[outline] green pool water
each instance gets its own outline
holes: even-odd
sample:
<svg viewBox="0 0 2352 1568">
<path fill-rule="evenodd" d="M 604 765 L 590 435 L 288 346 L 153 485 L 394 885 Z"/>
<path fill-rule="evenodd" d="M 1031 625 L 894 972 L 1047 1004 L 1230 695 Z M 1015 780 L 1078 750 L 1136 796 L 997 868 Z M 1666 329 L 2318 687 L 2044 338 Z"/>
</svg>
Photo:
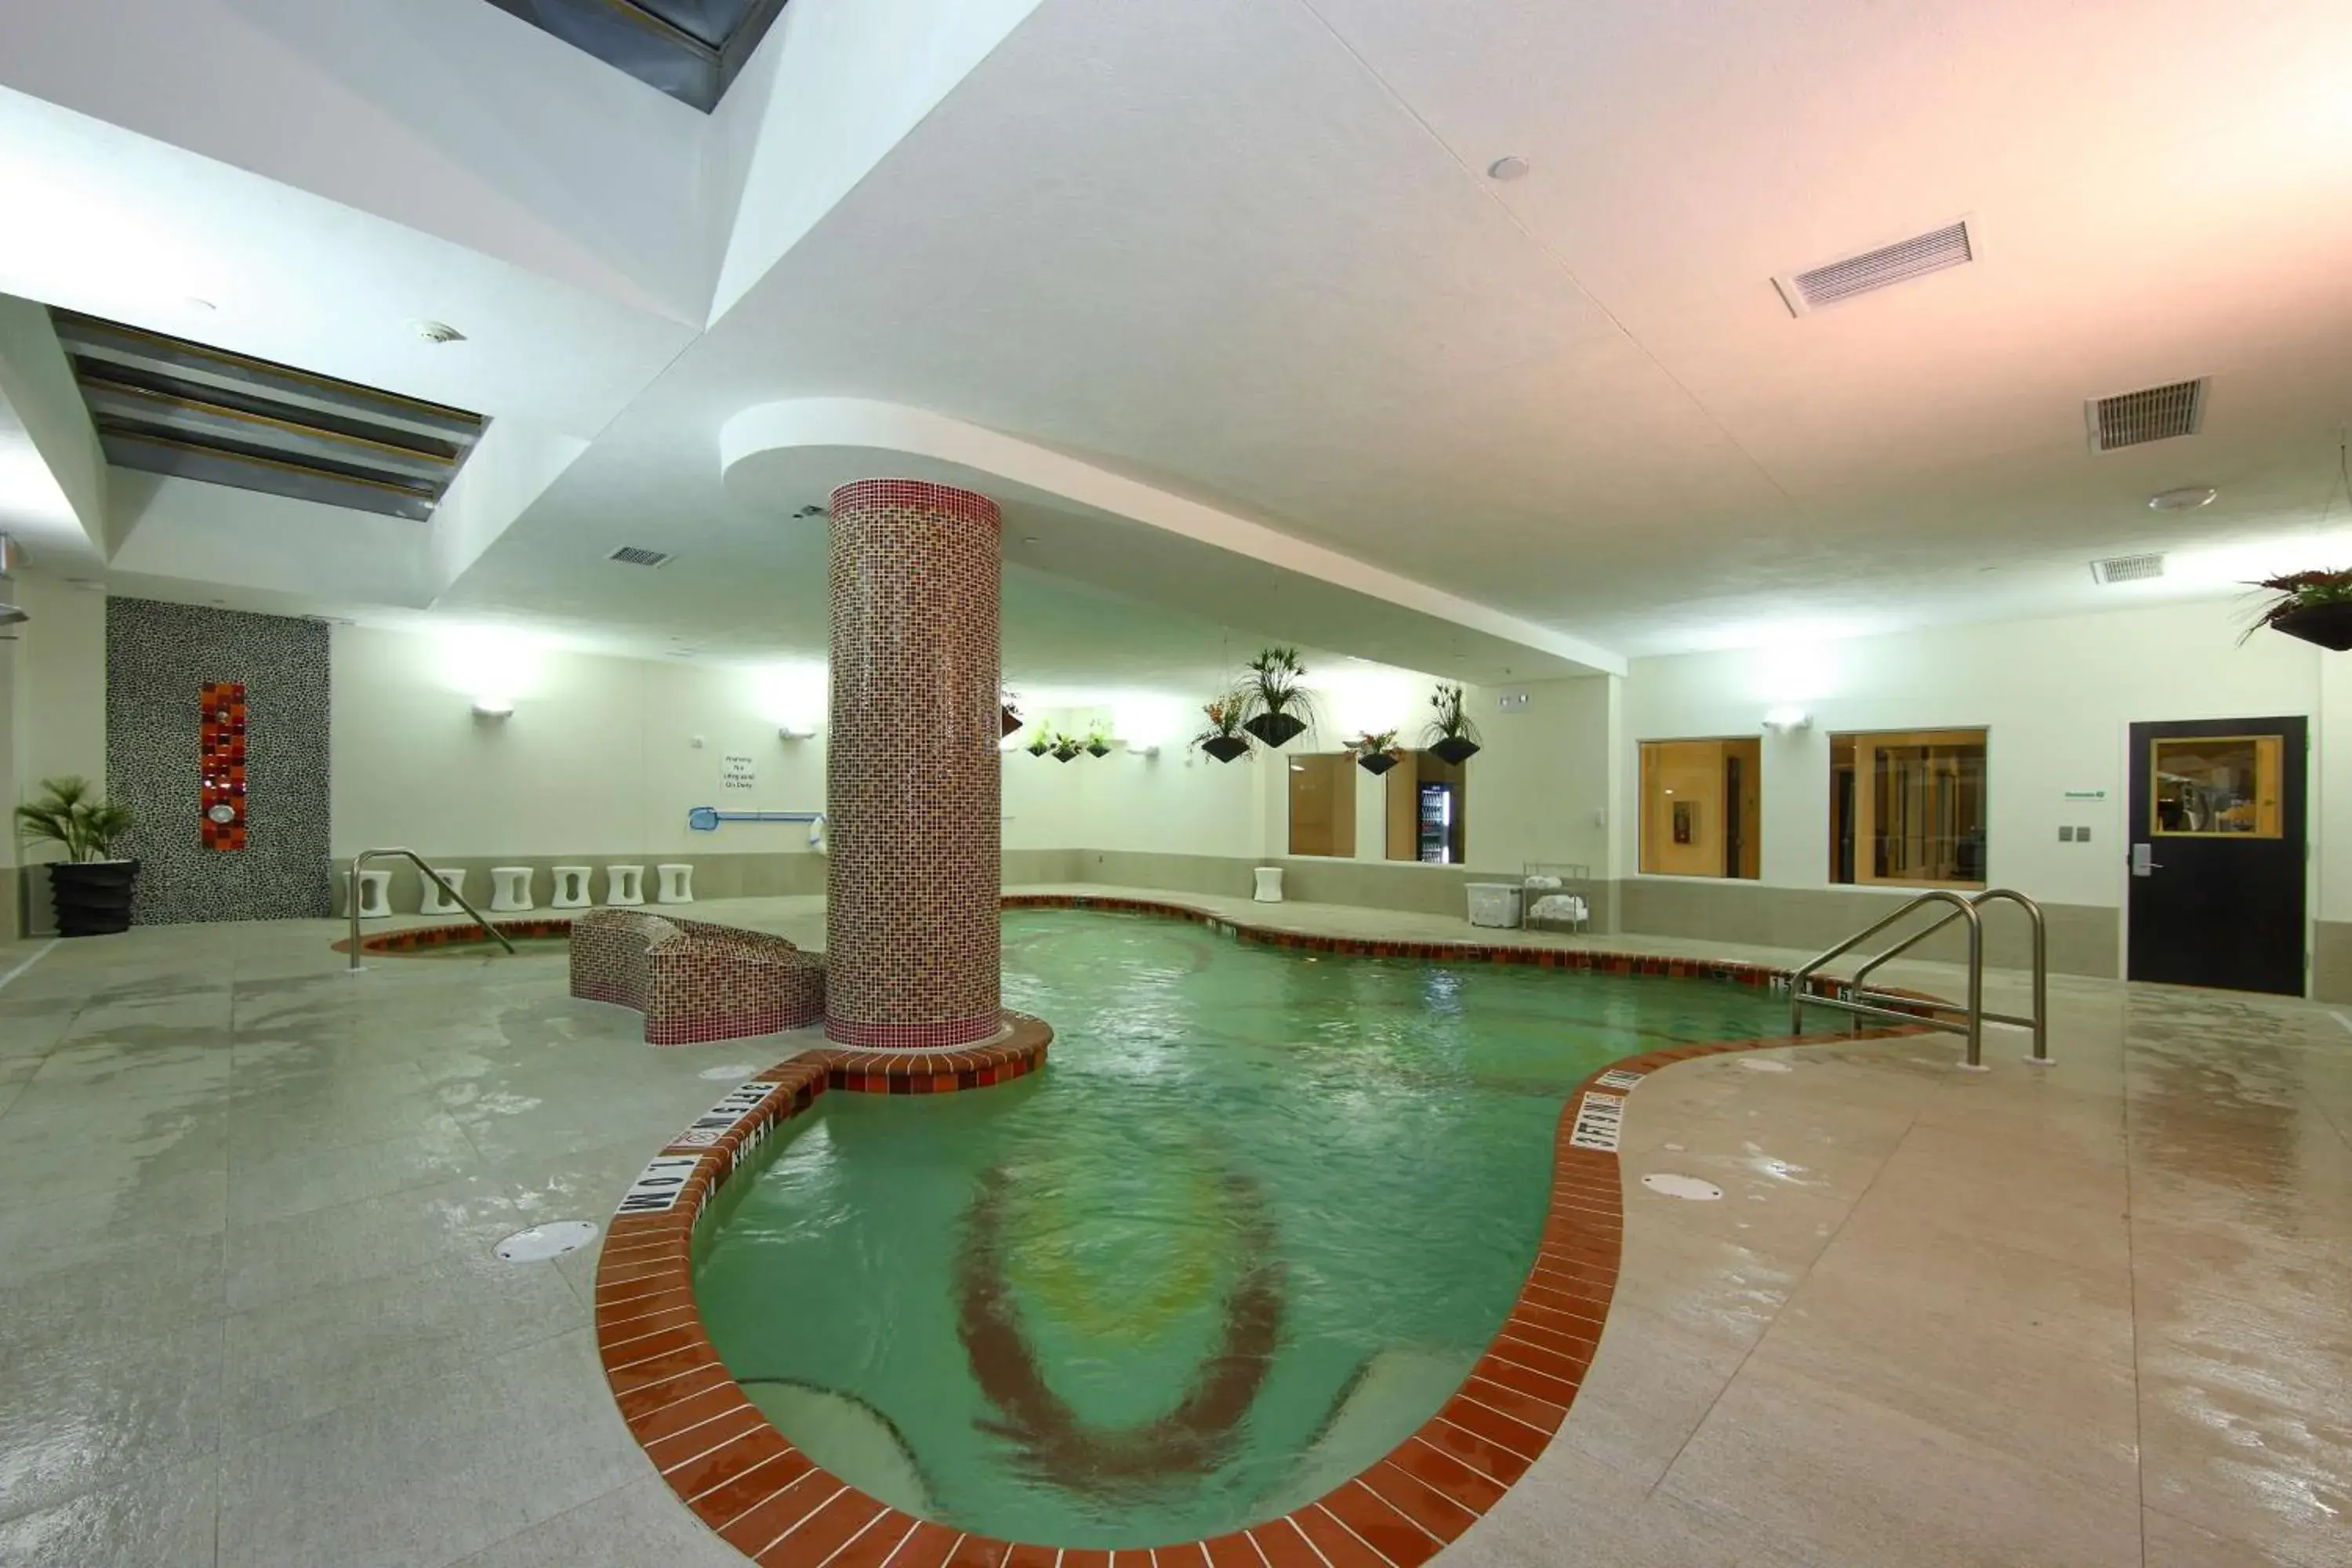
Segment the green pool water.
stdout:
<svg viewBox="0 0 2352 1568">
<path fill-rule="evenodd" d="M 708 1330 L 728 1367 L 791 1438 L 845 1480 L 900 1508 L 976 1533 L 1061 1546 L 1144 1546 L 1217 1533 L 1281 1513 L 1339 1484 L 1398 1444 L 1449 1397 L 1507 1312 L 1531 1260 L 1546 1206 L 1555 1124 L 1567 1089 L 1600 1063 L 1662 1045 L 1785 1034 L 1788 1016 L 1767 994 L 1726 983 L 1310 955 L 1242 945 L 1206 928 L 1154 917 L 1038 910 L 1003 917 L 1003 998 L 1056 1029 L 1044 1072 L 988 1091 L 916 1100 L 835 1093 L 783 1131 L 763 1167 L 728 1184 L 697 1259 L 696 1290 Z"/>
</svg>

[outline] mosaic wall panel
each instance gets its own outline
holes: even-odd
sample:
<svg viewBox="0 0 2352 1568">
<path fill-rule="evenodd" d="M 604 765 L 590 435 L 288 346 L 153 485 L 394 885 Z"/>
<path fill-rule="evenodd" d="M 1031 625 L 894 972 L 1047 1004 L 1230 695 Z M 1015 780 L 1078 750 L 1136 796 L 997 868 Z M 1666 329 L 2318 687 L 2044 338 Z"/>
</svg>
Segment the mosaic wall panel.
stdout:
<svg viewBox="0 0 2352 1568">
<path fill-rule="evenodd" d="M 117 850 L 142 862 L 132 917 L 140 924 L 326 916 L 331 913 L 332 872 L 330 861 L 330 649 L 328 627 L 312 621 L 115 596 L 107 603 L 107 792 L 110 799 L 131 807 L 138 824 Z M 244 846 L 230 854 L 206 842 L 202 755 L 205 692 L 224 683 L 243 687 L 246 718 Z"/>
<path fill-rule="evenodd" d="M 1000 1028 L 997 902 L 1000 863 L 999 656 L 999 510 L 987 498 L 925 482 L 876 479 L 846 485 L 833 494 L 830 571 L 832 678 L 828 769 L 827 1036 L 845 1044 L 881 1047 L 948 1047 L 990 1037 Z"/>
</svg>

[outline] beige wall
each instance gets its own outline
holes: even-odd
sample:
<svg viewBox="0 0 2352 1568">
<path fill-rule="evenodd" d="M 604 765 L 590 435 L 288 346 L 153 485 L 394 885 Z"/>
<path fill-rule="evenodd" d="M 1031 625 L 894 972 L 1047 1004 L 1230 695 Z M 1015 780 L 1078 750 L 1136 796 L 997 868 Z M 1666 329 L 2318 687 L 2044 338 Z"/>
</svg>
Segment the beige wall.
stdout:
<svg viewBox="0 0 2352 1568">
<path fill-rule="evenodd" d="M 49 577 L 27 574 L 16 581 L 16 599 L 30 618 L 14 628 L 17 639 L 7 647 L 11 806 L 36 795 L 42 778 L 78 773 L 102 788 L 105 781 L 105 596 Z M 22 844 L 12 832 L 8 837 L 17 894 L 6 900 L 8 920 L 27 935 L 54 932 L 47 876 L 37 868 L 58 854 L 52 847 Z"/>
</svg>

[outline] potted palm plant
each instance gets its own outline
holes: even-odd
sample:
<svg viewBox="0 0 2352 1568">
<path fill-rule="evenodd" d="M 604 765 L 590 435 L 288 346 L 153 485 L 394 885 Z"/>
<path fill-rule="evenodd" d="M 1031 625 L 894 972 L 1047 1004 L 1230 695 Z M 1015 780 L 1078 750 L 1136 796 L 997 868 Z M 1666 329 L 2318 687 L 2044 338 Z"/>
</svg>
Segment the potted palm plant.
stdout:
<svg viewBox="0 0 2352 1568">
<path fill-rule="evenodd" d="M 1296 647 L 1276 646 L 1264 649 L 1245 666 L 1250 675 L 1241 689 L 1246 711 L 1242 727 L 1270 748 L 1278 748 L 1307 729 L 1318 718 L 1312 697 L 1302 685 L 1306 671 Z"/>
<path fill-rule="evenodd" d="M 2246 634 L 2267 627 L 2335 651 L 2352 650 L 2352 571 L 2310 571 L 2265 579 L 2255 585 L 2277 595 L 2266 604 Z"/>
<path fill-rule="evenodd" d="M 1359 766 L 1376 776 L 1383 774 L 1398 764 L 1402 758 L 1398 743 L 1398 731 L 1391 730 L 1383 731 L 1368 731 L 1347 742 L 1347 748 L 1355 754 Z"/>
<path fill-rule="evenodd" d="M 1221 763 L 1228 763 L 1249 752 L 1249 740 L 1242 728 L 1246 703 L 1243 693 L 1235 691 L 1215 698 L 1202 707 L 1210 725 L 1193 737 L 1190 744 L 1204 752 Z"/>
<path fill-rule="evenodd" d="M 1426 749 L 1452 766 L 1459 766 L 1480 749 L 1477 730 L 1465 712 L 1463 686 L 1440 684 L 1430 700 L 1435 715 L 1425 730 Z"/>
<path fill-rule="evenodd" d="M 61 845 L 68 858 L 48 867 L 59 933 L 70 937 L 121 932 L 129 928 L 139 861 L 110 857 L 112 843 L 129 831 L 134 821 L 130 808 L 94 800 L 85 778 L 68 775 L 42 780 L 43 798 L 16 807 L 16 817 L 24 837 Z"/>
<path fill-rule="evenodd" d="M 1097 721 L 1089 725 L 1087 738 L 1083 748 L 1089 755 L 1098 758 L 1108 755 L 1111 750 L 1108 728 L 1104 722 Z"/>
</svg>

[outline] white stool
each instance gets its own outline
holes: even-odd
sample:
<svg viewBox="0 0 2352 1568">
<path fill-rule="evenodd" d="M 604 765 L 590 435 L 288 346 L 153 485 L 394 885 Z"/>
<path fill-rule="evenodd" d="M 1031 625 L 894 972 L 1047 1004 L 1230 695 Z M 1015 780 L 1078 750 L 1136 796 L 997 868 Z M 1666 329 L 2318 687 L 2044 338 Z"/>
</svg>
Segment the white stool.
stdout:
<svg viewBox="0 0 2352 1568">
<path fill-rule="evenodd" d="M 1260 867 L 1255 868 L 1254 900 L 1262 902 L 1283 902 L 1283 868 L 1276 867 Z"/>
<path fill-rule="evenodd" d="M 640 865 L 609 865 L 604 868 L 607 887 L 605 904 L 616 907 L 633 907 L 644 904 L 643 879 L 644 868 Z"/>
<path fill-rule="evenodd" d="M 550 907 L 566 909 L 586 908 L 590 905 L 589 882 L 592 868 L 585 866 L 557 866 L 552 868 L 553 886 Z"/>
<path fill-rule="evenodd" d="M 359 873 L 358 913 L 362 919 L 379 919 L 390 916 L 393 912 L 389 901 L 390 871 L 365 870 Z M 345 891 L 347 905 L 352 895 L 350 872 L 345 874 Z"/>
<path fill-rule="evenodd" d="M 658 902 L 665 904 L 693 902 L 691 883 L 694 868 L 689 864 L 659 864 L 656 868 L 660 877 Z"/>
<path fill-rule="evenodd" d="M 442 915 L 460 912 L 460 906 L 447 898 L 430 878 L 423 878 L 419 910 L 421 914 Z M 466 873 L 464 868 L 433 868 L 454 891 L 462 894 Z"/>
<path fill-rule="evenodd" d="M 494 912 L 529 911 L 534 908 L 531 893 L 533 868 L 526 866 L 490 867 L 494 893 L 488 909 Z"/>
</svg>

